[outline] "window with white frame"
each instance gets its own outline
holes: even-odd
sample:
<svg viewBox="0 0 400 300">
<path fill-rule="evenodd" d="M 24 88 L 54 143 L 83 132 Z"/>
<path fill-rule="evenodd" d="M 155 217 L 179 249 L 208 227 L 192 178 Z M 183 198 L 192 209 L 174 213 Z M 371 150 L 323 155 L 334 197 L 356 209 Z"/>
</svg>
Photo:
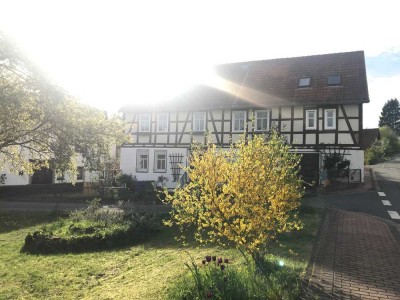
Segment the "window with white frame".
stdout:
<svg viewBox="0 0 400 300">
<path fill-rule="evenodd" d="M 233 111 L 232 114 L 232 131 L 234 132 L 243 131 L 245 130 L 246 116 L 246 112 L 244 111 Z"/>
<path fill-rule="evenodd" d="M 137 172 L 148 172 L 149 164 L 149 150 L 141 149 L 137 150 L 136 168 Z"/>
<path fill-rule="evenodd" d="M 206 112 L 193 112 L 193 120 L 192 129 L 194 132 L 198 132 L 205 131 L 206 129 Z"/>
<path fill-rule="evenodd" d="M 167 151 L 165 150 L 155 150 L 154 167 L 154 172 L 166 172 L 167 168 Z"/>
<path fill-rule="evenodd" d="M 255 121 L 256 131 L 268 131 L 269 129 L 269 121 L 270 111 L 268 110 L 256 110 L 255 113 Z"/>
<path fill-rule="evenodd" d="M 139 114 L 139 132 L 150 132 L 150 114 Z"/>
<path fill-rule="evenodd" d="M 336 109 L 325 109 L 324 114 L 324 128 L 327 129 L 336 129 Z"/>
<path fill-rule="evenodd" d="M 306 129 L 311 130 L 313 130 L 317 129 L 317 110 L 306 110 Z"/>
<path fill-rule="evenodd" d="M 168 113 L 161 113 L 157 114 L 157 132 L 167 132 L 168 130 Z"/>
</svg>

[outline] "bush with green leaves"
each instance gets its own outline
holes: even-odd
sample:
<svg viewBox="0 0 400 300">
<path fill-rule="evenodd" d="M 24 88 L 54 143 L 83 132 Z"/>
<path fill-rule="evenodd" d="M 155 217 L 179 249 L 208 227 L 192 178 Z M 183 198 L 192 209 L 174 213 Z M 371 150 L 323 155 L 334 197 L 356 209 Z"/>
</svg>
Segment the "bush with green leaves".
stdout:
<svg viewBox="0 0 400 300">
<path fill-rule="evenodd" d="M 382 126 L 380 130 L 381 139 L 374 142 L 365 152 L 365 163 L 369 165 L 378 163 L 382 161 L 386 158 L 397 153 L 400 153 L 400 142 L 395 132 L 388 126 Z"/>
</svg>

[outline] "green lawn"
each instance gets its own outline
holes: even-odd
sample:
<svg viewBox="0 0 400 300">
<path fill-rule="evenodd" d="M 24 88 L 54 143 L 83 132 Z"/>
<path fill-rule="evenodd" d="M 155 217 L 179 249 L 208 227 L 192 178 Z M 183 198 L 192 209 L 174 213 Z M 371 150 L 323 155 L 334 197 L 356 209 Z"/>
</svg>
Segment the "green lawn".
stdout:
<svg viewBox="0 0 400 300">
<path fill-rule="evenodd" d="M 172 228 L 166 228 L 161 232 L 153 236 L 144 244 L 114 250 L 81 254 L 53 255 L 33 255 L 20 253 L 25 235 L 46 223 L 51 222 L 57 218 L 54 214 L 36 213 L 8 213 L 0 211 L 0 299 L 166 299 L 169 286 L 187 272 L 183 264 L 190 260 L 188 253 L 198 262 L 206 255 L 216 255 L 230 258 L 233 264 L 243 263 L 243 258 L 238 251 L 231 249 L 222 249 L 216 246 L 200 247 L 194 243 L 184 248 L 173 238 L 176 233 Z M 304 215 L 305 229 L 300 233 L 294 233 L 282 238 L 282 243 L 271 246 L 271 259 L 283 259 L 286 265 L 293 267 L 300 273 L 304 274 L 316 233 L 319 220 L 318 214 L 314 213 Z"/>
</svg>

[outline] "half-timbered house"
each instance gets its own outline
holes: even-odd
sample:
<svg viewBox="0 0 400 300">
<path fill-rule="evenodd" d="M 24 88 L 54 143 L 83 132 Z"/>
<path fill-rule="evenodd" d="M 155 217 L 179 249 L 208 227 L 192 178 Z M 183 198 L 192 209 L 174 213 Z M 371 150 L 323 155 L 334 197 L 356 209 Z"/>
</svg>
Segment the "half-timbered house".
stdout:
<svg viewBox="0 0 400 300">
<path fill-rule="evenodd" d="M 364 153 L 362 148 L 363 104 L 369 102 L 364 54 L 362 51 L 225 64 L 216 66 L 214 78 L 207 84 L 196 86 L 177 97 L 154 107 L 142 105 L 121 108 L 125 120 L 129 121 L 132 143 L 121 146 L 121 172 L 135 175 L 138 181 L 154 181 L 161 177 L 166 178 L 168 187 L 174 188 L 182 175 L 179 165 L 185 165 L 192 141 L 204 141 L 205 133 L 209 133 L 214 142 L 224 147 L 228 147 L 231 141 L 235 142 L 243 133 L 250 134 L 264 133 L 274 126 L 284 135 L 294 150 L 303 154 L 302 167 L 303 176 L 309 180 L 319 181 L 319 171 L 322 165 L 322 157 L 328 153 L 340 152 L 350 163 L 349 181 L 363 181 L 363 167 Z M 253 115 L 253 123 L 248 122 Z"/>
</svg>

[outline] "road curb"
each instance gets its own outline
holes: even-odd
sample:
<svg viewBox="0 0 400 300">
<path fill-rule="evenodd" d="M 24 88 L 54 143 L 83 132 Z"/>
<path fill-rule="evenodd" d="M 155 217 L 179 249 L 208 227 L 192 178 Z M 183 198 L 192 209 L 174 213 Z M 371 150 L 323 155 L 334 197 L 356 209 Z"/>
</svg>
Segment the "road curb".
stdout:
<svg viewBox="0 0 400 300">
<path fill-rule="evenodd" d="M 370 172 L 371 180 L 372 178 L 373 185 L 376 191 L 381 191 L 381 188 L 378 180 L 375 173 L 372 168 L 368 168 Z"/>
</svg>

